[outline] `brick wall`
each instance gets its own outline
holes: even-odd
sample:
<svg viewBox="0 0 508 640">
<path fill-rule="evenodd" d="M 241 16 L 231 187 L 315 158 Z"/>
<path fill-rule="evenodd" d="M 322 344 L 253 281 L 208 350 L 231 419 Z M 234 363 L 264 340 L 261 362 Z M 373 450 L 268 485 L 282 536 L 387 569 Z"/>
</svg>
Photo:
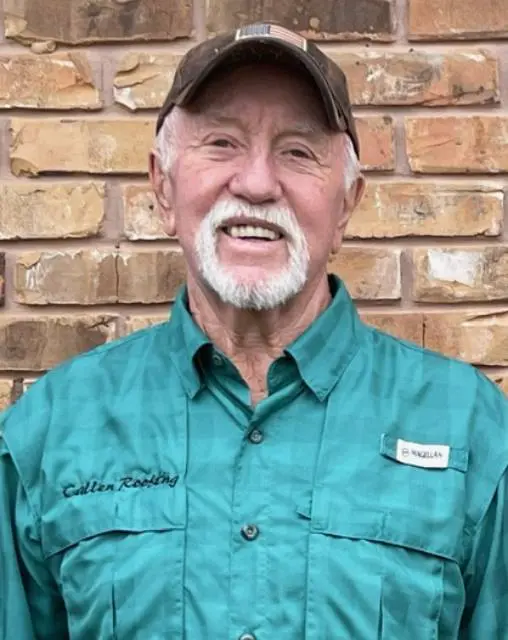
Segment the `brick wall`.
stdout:
<svg viewBox="0 0 508 640">
<path fill-rule="evenodd" d="M 346 246 L 329 268 L 343 275 L 366 320 L 390 332 L 482 367 L 508 390 L 508 236 L 506 231 L 505 178 L 508 168 L 508 0 L 461 0 L 280 0 L 266 4 L 258 0 L 194 0 L 142 0 L 3 0 L 0 40 L 0 270 L 3 307 L 0 311 L 0 405 L 14 399 L 34 378 L 63 359 L 163 318 L 185 273 L 178 247 L 163 238 L 146 181 L 147 154 L 152 140 L 154 116 L 163 99 L 178 58 L 195 41 L 248 20 L 271 19 L 296 28 L 318 43 L 342 64 L 348 76 L 357 113 L 368 185 L 366 196 L 349 227 Z"/>
</svg>

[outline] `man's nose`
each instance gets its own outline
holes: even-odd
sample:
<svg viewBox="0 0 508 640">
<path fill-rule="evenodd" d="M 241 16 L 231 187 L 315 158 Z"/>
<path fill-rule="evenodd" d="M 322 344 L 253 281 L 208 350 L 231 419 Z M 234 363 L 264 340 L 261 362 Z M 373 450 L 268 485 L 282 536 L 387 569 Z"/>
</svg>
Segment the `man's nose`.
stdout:
<svg viewBox="0 0 508 640">
<path fill-rule="evenodd" d="M 267 154 L 257 154 L 255 155 L 249 155 L 235 174 L 230 183 L 230 190 L 233 195 L 254 204 L 258 204 L 277 201 L 281 197 L 282 191 L 273 162 Z"/>
</svg>

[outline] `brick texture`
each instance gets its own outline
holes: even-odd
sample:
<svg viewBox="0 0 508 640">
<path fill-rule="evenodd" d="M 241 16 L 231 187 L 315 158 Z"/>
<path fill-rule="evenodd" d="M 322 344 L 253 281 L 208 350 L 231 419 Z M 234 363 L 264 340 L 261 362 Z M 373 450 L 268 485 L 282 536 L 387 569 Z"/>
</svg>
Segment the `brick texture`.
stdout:
<svg viewBox="0 0 508 640">
<path fill-rule="evenodd" d="M 414 277 L 413 299 L 422 302 L 458 302 L 465 301 L 472 302 L 502 300 L 508 300 L 508 246 L 450 249 L 416 249 L 413 253 Z"/>
<path fill-rule="evenodd" d="M 104 218 L 104 205 L 105 189 L 103 183 L 93 183 L 27 184 L 8 181 L 0 184 L 0 240 L 25 239 L 45 239 L 91 237 L 99 234 Z"/>
<path fill-rule="evenodd" d="M 407 152 L 411 169 L 418 173 L 462 173 L 466 172 L 483 173 L 491 173 L 508 172 L 508 146 L 505 142 L 508 138 L 508 116 L 481 116 L 433 117 L 411 118 L 406 119 Z"/>
<path fill-rule="evenodd" d="M 390 0 L 369 0 L 369 2 L 359 2 L 355 0 L 281 0 L 268 3 L 261 0 L 206 0 L 208 29 L 211 34 L 220 33 L 256 21 L 271 20 L 298 31 L 303 35 L 311 39 L 338 40 L 349 40 L 366 39 L 390 41 L 394 39 L 395 24 L 394 15 L 394 2 Z"/>
<path fill-rule="evenodd" d="M 0 317 L 0 369 L 15 371 L 44 371 L 73 356 L 102 344 L 115 336 L 115 317 L 110 315 L 61 317 L 49 316 L 27 317 L 23 318 L 7 315 Z"/>
<path fill-rule="evenodd" d="M 190 35 L 192 31 L 192 0 L 138 0 L 131 2 L 112 0 L 100 0 L 93 2 L 86 0 L 47 0 L 43 3 L 38 0 L 3 0 L 5 16 L 5 35 L 21 42 L 31 42 L 35 40 L 49 40 L 61 43 L 73 44 L 115 41 L 146 40 L 169 40 Z"/>
<path fill-rule="evenodd" d="M 505 85 L 508 29 L 508 0 L 489 0 L 485 6 L 471 0 L 281 0 L 277 3 L 258 0 L 72 0 L 2 0 L 4 26 L 0 43 L 0 409 L 22 393 L 42 372 L 73 355 L 167 319 L 177 291 L 185 278 L 185 266 L 177 241 L 165 236 L 147 180 L 148 154 L 152 145 L 156 112 L 165 98 L 180 58 L 195 42 L 255 20 L 270 20 L 296 29 L 336 59 L 348 78 L 361 144 L 361 163 L 367 178 L 366 194 L 346 230 L 343 251 L 329 260 L 329 270 L 343 277 L 366 323 L 405 340 L 474 364 L 485 372 L 508 394 L 508 232 L 506 228 L 506 175 L 508 171 L 508 96 Z"/>
<path fill-rule="evenodd" d="M 490 0 L 484 5 L 473 0 L 414 0 L 409 0 L 409 38 L 414 40 L 455 39 L 481 39 L 504 38 L 508 36 L 508 0 Z"/>
<path fill-rule="evenodd" d="M 45 57 L 34 55 L 0 56 L 0 109 L 18 108 L 33 109 L 84 109 L 89 110 L 100 109 L 102 105 L 99 88 L 95 85 L 92 75 L 92 70 L 85 55 L 81 53 L 66 53 Z"/>
</svg>

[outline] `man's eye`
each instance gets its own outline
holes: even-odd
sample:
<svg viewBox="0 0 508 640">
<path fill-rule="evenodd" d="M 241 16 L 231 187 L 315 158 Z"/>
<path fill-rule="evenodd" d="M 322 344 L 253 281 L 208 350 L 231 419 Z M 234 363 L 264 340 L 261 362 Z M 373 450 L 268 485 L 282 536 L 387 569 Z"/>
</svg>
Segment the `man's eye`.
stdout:
<svg viewBox="0 0 508 640">
<path fill-rule="evenodd" d="M 291 148 L 285 152 L 293 157 L 303 159 L 310 159 L 312 158 L 312 154 L 308 151 L 304 149 L 298 148 Z"/>
<path fill-rule="evenodd" d="M 232 142 L 230 140 L 224 139 L 218 138 L 220 139 L 216 139 L 212 140 L 210 144 L 213 146 L 223 148 L 230 148 L 234 146 Z"/>
</svg>

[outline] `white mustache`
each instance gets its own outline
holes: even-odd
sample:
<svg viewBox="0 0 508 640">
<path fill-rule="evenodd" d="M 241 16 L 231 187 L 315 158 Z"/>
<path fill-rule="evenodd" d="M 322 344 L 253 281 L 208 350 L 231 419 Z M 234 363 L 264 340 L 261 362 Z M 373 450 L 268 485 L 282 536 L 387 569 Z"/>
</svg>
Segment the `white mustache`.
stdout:
<svg viewBox="0 0 508 640">
<path fill-rule="evenodd" d="M 294 215 L 289 209 L 276 206 L 262 206 L 228 200 L 216 204 L 209 213 L 211 226 L 214 231 L 228 223 L 228 221 L 234 218 L 246 218 L 254 221 L 269 223 L 274 225 L 281 229 L 289 238 L 294 238 L 294 230 L 297 225 Z"/>
</svg>

